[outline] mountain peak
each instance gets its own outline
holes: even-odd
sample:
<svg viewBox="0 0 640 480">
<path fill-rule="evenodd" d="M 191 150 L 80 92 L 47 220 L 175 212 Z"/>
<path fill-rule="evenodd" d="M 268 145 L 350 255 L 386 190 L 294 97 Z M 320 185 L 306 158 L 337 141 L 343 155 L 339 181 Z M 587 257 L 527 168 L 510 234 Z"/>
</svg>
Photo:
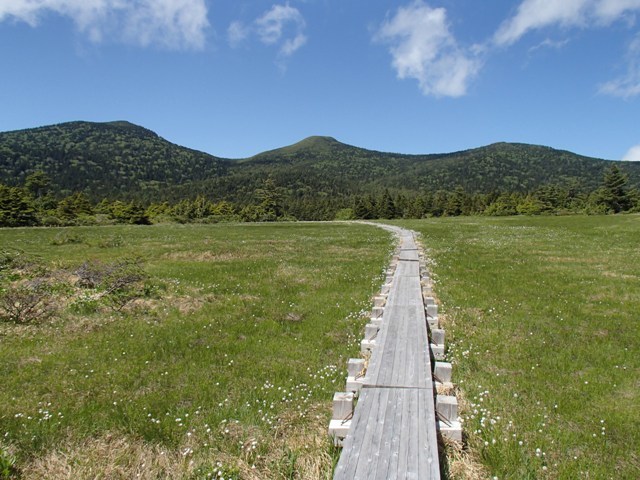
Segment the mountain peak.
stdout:
<svg viewBox="0 0 640 480">
<path fill-rule="evenodd" d="M 116 121 L 103 122 L 107 125 L 118 127 L 129 128 L 145 128 L 125 120 L 118 120 Z"/>
<path fill-rule="evenodd" d="M 294 153 L 303 150 L 307 150 L 311 149 L 316 150 L 324 150 L 343 145 L 343 144 L 332 137 L 328 136 L 310 136 L 294 144 L 283 148 L 288 153 Z"/>
<path fill-rule="evenodd" d="M 98 123 L 97 125 L 103 125 L 109 127 L 115 128 L 137 134 L 142 136 L 153 137 L 158 137 L 157 133 L 153 131 L 139 125 L 123 120 L 104 122 L 102 124 Z"/>
<path fill-rule="evenodd" d="M 294 144 L 261 153 L 242 161 L 250 161 L 271 162 L 279 158 L 286 158 L 311 157 L 325 156 L 333 153 L 337 150 L 344 149 L 355 148 L 340 142 L 334 138 L 329 136 L 310 136 Z"/>
<path fill-rule="evenodd" d="M 334 137 L 328 136 L 319 136 L 315 135 L 317 136 L 310 136 L 304 139 L 300 142 L 297 143 L 311 143 L 315 144 L 322 143 L 340 143 Z"/>
</svg>

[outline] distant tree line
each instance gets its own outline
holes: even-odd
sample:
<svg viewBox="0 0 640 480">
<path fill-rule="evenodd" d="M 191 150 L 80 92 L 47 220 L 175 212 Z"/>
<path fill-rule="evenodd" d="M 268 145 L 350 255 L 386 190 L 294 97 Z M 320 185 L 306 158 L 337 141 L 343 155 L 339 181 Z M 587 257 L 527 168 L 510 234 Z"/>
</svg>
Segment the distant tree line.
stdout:
<svg viewBox="0 0 640 480">
<path fill-rule="evenodd" d="M 94 204 L 83 191 L 63 196 L 51 189 L 51 180 L 41 170 L 29 175 L 22 186 L 0 185 L 0 227 L 109 224 L 113 223 L 144 224 L 167 222 L 195 223 L 240 222 L 266 222 L 288 220 L 329 220 L 417 218 L 469 215 L 507 216 L 512 215 L 550 215 L 580 213 L 593 214 L 610 214 L 640 211 L 640 192 L 635 188 L 629 188 L 627 176 L 615 164 L 605 173 L 601 186 L 590 192 L 581 191 L 576 187 L 562 185 L 545 185 L 526 193 L 516 192 L 467 193 L 461 186 L 451 190 L 424 191 L 420 193 L 393 193 L 387 188 L 378 193 L 329 195 L 317 194 L 294 195 L 270 176 L 243 201 L 213 200 L 202 194 L 174 202 L 152 202 L 144 205 L 140 202 L 106 199 Z"/>
</svg>

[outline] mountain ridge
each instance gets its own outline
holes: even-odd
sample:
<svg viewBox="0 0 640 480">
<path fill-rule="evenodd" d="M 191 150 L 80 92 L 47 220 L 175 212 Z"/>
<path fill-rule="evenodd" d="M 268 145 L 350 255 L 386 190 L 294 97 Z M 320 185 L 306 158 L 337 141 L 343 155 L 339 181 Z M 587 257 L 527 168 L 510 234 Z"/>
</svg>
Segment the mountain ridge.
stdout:
<svg viewBox="0 0 640 480">
<path fill-rule="evenodd" d="M 162 139 L 173 145 L 190 150 L 197 151 L 218 159 L 222 159 L 230 162 L 247 161 L 263 155 L 275 153 L 292 153 L 296 151 L 324 144 L 330 144 L 379 154 L 406 157 L 439 157 L 460 154 L 476 150 L 504 146 L 519 146 L 536 147 L 553 151 L 570 153 L 584 158 L 623 163 L 635 163 L 630 161 L 607 159 L 585 155 L 566 150 L 544 145 L 519 142 L 498 141 L 486 145 L 447 152 L 425 153 L 412 153 L 390 152 L 352 145 L 341 141 L 332 136 L 324 135 L 311 135 L 291 144 L 257 153 L 248 157 L 223 157 L 207 152 L 180 145 L 163 138 L 157 133 L 145 127 L 126 120 L 119 120 L 98 122 L 79 120 L 12 130 L 0 131 L 0 136 L 11 134 L 27 132 L 35 132 L 47 129 L 86 125 L 104 126 L 128 130 L 135 130 L 143 132 L 150 136 Z"/>
<path fill-rule="evenodd" d="M 526 192 L 545 184 L 571 185 L 580 190 L 594 189 L 601 183 L 604 172 L 612 163 L 622 166 L 632 185 L 640 185 L 640 163 L 623 162 L 593 158 L 546 146 L 504 142 L 450 153 L 412 154 L 381 152 L 346 144 L 330 136 L 310 136 L 290 145 L 259 153 L 248 158 L 228 159 L 174 144 L 148 129 L 124 120 L 110 122 L 94 122 L 78 121 L 0 133 L 0 183 L 19 184 L 31 173 L 42 169 L 61 192 L 84 191 L 93 198 L 173 199 L 203 193 L 217 198 L 241 201 L 250 196 L 268 176 L 295 197 L 314 195 L 350 195 L 390 189 L 400 192 L 451 190 L 459 186 L 470 192 L 513 191 Z"/>
</svg>

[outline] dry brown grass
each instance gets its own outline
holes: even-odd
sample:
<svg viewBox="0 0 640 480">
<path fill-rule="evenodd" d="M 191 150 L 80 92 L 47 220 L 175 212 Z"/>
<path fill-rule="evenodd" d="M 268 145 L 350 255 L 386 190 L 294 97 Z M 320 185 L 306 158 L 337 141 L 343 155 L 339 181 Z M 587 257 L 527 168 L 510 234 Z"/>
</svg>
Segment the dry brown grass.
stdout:
<svg viewBox="0 0 640 480">
<path fill-rule="evenodd" d="M 184 315 L 190 314 L 199 311 L 207 302 L 207 300 L 212 300 L 205 297 L 189 296 L 176 296 L 167 298 L 167 303 L 173 307 L 178 309 L 179 312 Z"/>
<path fill-rule="evenodd" d="M 76 443 L 70 442 L 33 460 L 22 469 L 23 479 L 75 480 L 90 479 L 149 479 L 167 478 L 176 479 L 186 478 L 195 470 L 195 462 L 189 457 L 156 445 L 150 445 L 140 440 L 113 434 L 108 434 L 97 438 L 89 439 Z"/>
<path fill-rule="evenodd" d="M 468 448 L 465 440 L 462 444 L 445 439 L 442 439 L 441 446 L 441 453 L 444 453 L 448 465 L 449 477 L 452 480 L 482 480 L 490 478 L 489 474 L 481 463 L 476 451 Z M 469 408 L 469 404 L 462 390 L 455 386 L 451 388 L 443 389 L 442 393 L 438 387 L 438 394 L 456 396 L 458 401 L 458 408 L 461 415 Z"/>
<path fill-rule="evenodd" d="M 620 273 L 620 272 L 603 271 L 602 270 L 601 275 L 605 277 L 626 280 L 636 280 L 639 278 L 635 275 L 632 275 Z"/>
<path fill-rule="evenodd" d="M 296 479 L 313 480 L 327 479 L 332 477 L 333 463 L 330 454 L 330 439 L 327 432 L 328 418 L 326 414 L 327 405 L 322 404 L 310 405 L 304 413 L 304 418 L 299 412 L 291 411 L 279 417 L 278 422 L 278 427 L 275 431 L 272 446 L 268 455 L 265 459 L 266 470 L 261 471 L 261 478 L 287 478 L 285 473 L 291 471 Z"/>
<path fill-rule="evenodd" d="M 79 441 L 68 440 L 58 447 L 24 464 L 20 471 L 24 480 L 39 479 L 62 480 L 106 479 L 110 480 L 139 479 L 182 479 L 193 478 L 200 466 L 205 466 L 210 473 L 212 466 L 219 462 L 235 469 L 242 480 L 290 478 L 309 480 L 329 479 L 332 475 L 333 462 L 327 428 L 326 404 L 315 404 L 302 412 L 291 410 L 281 415 L 278 419 L 276 428 L 267 436 L 257 428 L 244 426 L 240 423 L 230 422 L 227 426 L 230 444 L 243 444 L 246 448 L 254 441 L 268 446 L 266 455 L 259 457 L 250 454 L 232 455 L 228 453 L 197 450 L 195 454 L 184 454 L 189 445 L 185 444 L 176 449 L 150 444 L 141 439 L 113 433 Z"/>
<path fill-rule="evenodd" d="M 303 269 L 296 266 L 282 263 L 278 266 L 274 273 L 274 277 L 278 279 L 278 281 L 284 284 L 291 284 L 304 285 L 310 282 L 307 277 L 308 273 L 309 273 L 307 269 Z"/>
<path fill-rule="evenodd" d="M 163 259 L 184 261 L 207 262 L 227 262 L 250 258 L 247 255 L 240 252 L 221 252 L 217 253 L 209 251 L 200 252 L 190 251 L 175 251 L 161 255 Z"/>
<path fill-rule="evenodd" d="M 184 445 L 175 450 L 157 445 L 151 445 L 140 439 L 132 439 L 121 435 L 111 434 L 78 442 L 70 442 L 26 464 L 21 471 L 23 480 L 91 480 L 168 479 L 177 480 L 197 478 L 198 467 L 205 467 L 205 472 L 209 474 L 218 462 L 234 469 L 242 480 L 288 478 L 284 470 L 293 469 L 295 478 L 314 480 L 331 478 L 332 460 L 327 453 L 318 453 L 327 451 L 328 436 L 318 422 L 306 427 L 288 425 L 286 420 L 281 423 L 283 428 L 271 442 L 268 455 L 255 460 L 246 455 L 239 457 L 222 452 L 184 454 L 189 445 Z M 254 439 L 265 441 L 257 431 L 251 431 L 238 425 L 230 424 L 228 436 L 250 444 Z M 293 464 L 282 467 L 288 459 L 293 459 Z"/>
<path fill-rule="evenodd" d="M 446 396 L 455 396 L 456 394 L 456 390 L 455 386 L 448 386 L 440 384 L 438 384 L 436 388 L 436 391 L 437 395 Z"/>
<path fill-rule="evenodd" d="M 447 459 L 449 476 L 450 480 L 485 480 L 491 477 L 471 451 L 468 450 L 458 443 L 446 440 L 443 440 L 441 447 L 444 451 Z"/>
<path fill-rule="evenodd" d="M 18 362 L 18 366 L 20 367 L 24 367 L 28 365 L 35 364 L 40 364 L 42 363 L 42 359 L 38 357 L 32 356 L 33 357 L 28 357 L 20 359 Z"/>
</svg>

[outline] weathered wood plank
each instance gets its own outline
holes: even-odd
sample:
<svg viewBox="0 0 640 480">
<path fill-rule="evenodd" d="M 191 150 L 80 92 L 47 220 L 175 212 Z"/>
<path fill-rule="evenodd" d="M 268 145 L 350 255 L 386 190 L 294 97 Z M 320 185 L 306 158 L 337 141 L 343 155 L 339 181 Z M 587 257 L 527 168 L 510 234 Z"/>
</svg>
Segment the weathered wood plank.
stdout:
<svg viewBox="0 0 640 480">
<path fill-rule="evenodd" d="M 421 296 L 420 282 L 415 278 L 397 277 L 389 296 L 383 317 L 382 328 L 378 335 L 378 347 L 373 353 L 369 366 L 366 383 L 371 385 L 392 386 L 390 378 L 379 375 L 386 374 L 380 369 L 387 369 L 413 379 L 410 383 L 402 386 L 425 386 L 427 382 L 419 382 L 418 378 L 425 380 L 425 372 L 431 371 L 428 350 L 426 323 Z M 411 359 L 412 367 L 408 370 L 404 369 L 406 357 L 415 359 L 414 355 L 418 355 L 417 361 Z M 393 339 L 393 343 L 389 343 L 389 338 Z M 397 377 L 394 382 L 401 381 Z M 416 341 L 420 347 L 414 345 Z"/>
<path fill-rule="evenodd" d="M 408 447 L 407 464 L 404 477 L 408 480 L 418 479 L 417 472 L 418 457 L 420 452 L 419 447 L 419 430 L 425 426 L 419 424 L 419 412 L 417 399 L 417 395 L 409 395 L 409 416 L 415 420 L 409 424 L 409 429 L 406 442 Z M 411 393 L 416 393 L 415 391 L 411 391 Z"/>
<path fill-rule="evenodd" d="M 435 412 L 427 329 L 420 280 L 419 254 L 411 231 L 389 228 L 400 236 L 399 262 L 395 271 L 382 318 L 382 325 L 378 334 L 355 411 L 351 429 L 344 441 L 343 451 L 334 474 L 336 480 L 440 479 L 435 420 Z"/>
<path fill-rule="evenodd" d="M 403 261 L 398 264 L 394 277 L 396 279 L 400 277 L 419 277 L 419 262 L 411 262 Z"/>
<path fill-rule="evenodd" d="M 363 407 L 360 414 L 356 413 L 352 430 L 345 440 L 343 453 L 336 469 L 334 478 L 339 479 L 384 480 L 394 478 L 432 479 L 439 478 L 434 409 L 428 405 L 433 403 L 431 392 L 421 389 L 377 388 L 363 389 L 361 401 Z M 428 428 L 433 424 L 433 429 Z"/>
<path fill-rule="evenodd" d="M 380 341 L 372 355 L 367 373 L 364 380 L 364 385 L 390 387 L 394 386 L 428 388 L 430 384 L 430 360 L 428 348 L 428 337 L 424 320 L 416 321 L 422 312 L 421 307 L 396 307 L 392 309 L 393 315 L 389 320 L 384 322 L 381 331 L 378 335 Z"/>
<path fill-rule="evenodd" d="M 390 472 L 392 477 L 397 478 L 403 478 L 401 471 L 402 472 L 406 472 L 409 464 L 409 434 L 412 424 L 417 420 L 411 416 L 410 399 L 405 398 L 405 408 L 403 409 L 402 424 L 402 435 L 399 447 L 399 458 L 398 469 L 394 472 Z"/>
<path fill-rule="evenodd" d="M 399 254 L 399 258 L 400 262 L 407 261 L 419 262 L 419 252 L 415 249 L 413 250 L 401 250 Z"/>
<path fill-rule="evenodd" d="M 437 442 L 434 449 L 433 439 L 437 437 L 435 417 L 435 409 L 433 392 L 423 391 L 419 391 L 419 418 L 418 422 L 426 427 L 419 430 L 419 444 L 421 449 L 428 453 L 420 458 L 422 461 L 419 467 L 419 471 L 424 472 L 429 472 L 428 478 L 439 478 L 439 463 Z"/>
<path fill-rule="evenodd" d="M 391 422 L 387 421 L 387 416 L 390 412 L 388 406 L 392 399 L 389 398 L 390 392 L 388 389 L 374 389 L 374 398 L 379 406 L 377 427 L 374 431 L 367 457 L 368 463 L 362 470 L 364 471 L 364 478 L 379 478 L 378 471 L 379 463 L 381 459 L 380 454 L 381 445 L 385 438 Z"/>
<path fill-rule="evenodd" d="M 383 477 L 388 478 L 390 466 L 392 462 L 393 455 L 397 453 L 397 448 L 400 438 L 402 417 L 403 401 L 404 397 L 400 395 L 391 395 L 388 403 L 387 420 L 389 425 L 380 447 L 379 454 L 379 466 L 378 464 L 379 477 Z"/>
<path fill-rule="evenodd" d="M 374 401 L 368 401 L 369 390 L 363 390 L 360 394 L 359 400 L 355 410 L 351 428 L 343 443 L 343 451 L 338 464 L 334 473 L 334 478 L 342 478 L 347 479 L 352 478 L 356 471 L 362 450 L 362 444 L 368 422 L 371 415 L 371 410 L 374 405 Z"/>
</svg>

